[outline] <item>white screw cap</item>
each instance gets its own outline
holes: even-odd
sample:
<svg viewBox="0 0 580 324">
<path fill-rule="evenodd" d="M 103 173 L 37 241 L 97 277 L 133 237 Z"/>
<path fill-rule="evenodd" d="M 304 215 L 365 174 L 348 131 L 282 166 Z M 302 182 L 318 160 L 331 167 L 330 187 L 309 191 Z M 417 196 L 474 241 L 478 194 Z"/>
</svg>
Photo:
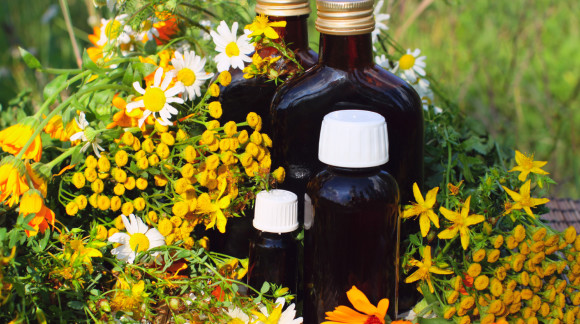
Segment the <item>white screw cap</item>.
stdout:
<svg viewBox="0 0 580 324">
<path fill-rule="evenodd" d="M 257 230 L 273 233 L 284 233 L 291 232 L 297 229 L 299 225 L 297 215 L 297 195 L 289 191 L 283 190 L 275 189 L 268 191 L 262 191 L 258 193 L 256 198 L 253 225 Z"/>
<path fill-rule="evenodd" d="M 380 114 L 368 111 L 360 110 L 342 110 L 328 113 L 324 118 L 322 123 L 319 144 L 319 160 L 325 164 L 339 167 L 360 168 L 380 166 L 388 162 L 389 158 L 388 151 L 388 141 L 387 128 L 385 120 Z"/>
</svg>

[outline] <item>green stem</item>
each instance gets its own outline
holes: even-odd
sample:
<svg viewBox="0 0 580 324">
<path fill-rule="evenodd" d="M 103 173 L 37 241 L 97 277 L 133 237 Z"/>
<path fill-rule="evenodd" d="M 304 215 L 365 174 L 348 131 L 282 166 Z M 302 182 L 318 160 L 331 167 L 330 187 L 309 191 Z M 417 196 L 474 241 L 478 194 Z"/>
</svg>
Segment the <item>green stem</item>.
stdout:
<svg viewBox="0 0 580 324">
<path fill-rule="evenodd" d="M 65 0 L 59 0 L 60 4 L 63 14 L 68 33 L 71 40 L 72 48 L 73 46 L 73 51 L 75 55 L 79 68 L 82 67 L 82 60 L 77 42 L 74 33 L 67 1 Z"/>
<path fill-rule="evenodd" d="M 126 91 L 133 90 L 129 87 L 117 85 L 98 85 L 85 90 L 80 91 L 70 97 L 55 108 L 37 127 L 32 135 L 20 151 L 16 158 L 21 159 L 27 149 L 33 142 L 36 136 L 38 136 L 40 133 L 52 118 L 53 117 L 58 114 L 65 108 L 66 108 L 71 101 L 87 93 L 103 90 L 112 89 L 120 89 Z M 59 95 L 60 91 L 64 90 L 65 86 L 62 86 L 54 95 L 49 98 L 41 108 L 39 112 L 43 110 L 45 106 L 48 107 L 48 103 L 52 102 Z M 85 75 L 85 73 L 89 74 L 91 71 L 86 71 L 77 76 L 77 77 Z M 70 80 L 71 81 L 76 78 L 76 77 Z"/>
<path fill-rule="evenodd" d="M 57 165 L 65 159 L 67 158 L 75 152 L 77 151 L 78 146 L 76 146 L 68 149 L 56 158 L 46 165 L 48 167 L 52 170 L 53 167 Z"/>
<path fill-rule="evenodd" d="M 441 253 L 441 255 L 446 255 L 448 250 L 451 248 L 452 243 L 456 240 L 458 236 L 455 236 L 454 238 L 449 241 L 448 242 L 444 248 Z"/>
<path fill-rule="evenodd" d="M 69 73 L 70 74 L 77 74 L 82 72 L 82 70 L 80 69 L 68 69 L 50 68 L 43 68 L 41 71 L 45 73 L 54 74 L 65 74 Z"/>
<path fill-rule="evenodd" d="M 447 144 L 448 148 L 448 160 L 446 174 L 446 184 L 449 184 L 450 182 L 450 177 L 452 158 L 452 151 L 451 144 L 448 140 Z M 446 194 L 445 207 L 448 208 L 449 208 L 449 195 Z M 446 134 L 447 136 L 447 131 Z"/>
<path fill-rule="evenodd" d="M 88 71 L 85 71 L 68 80 L 64 85 L 63 85 L 50 97 L 46 100 L 35 115 L 34 117 L 38 119 L 41 115 L 42 114 L 48 109 L 54 100 L 59 96 L 61 92 L 67 88 L 75 82 L 82 79 L 87 76 L 92 72 Z"/>
</svg>

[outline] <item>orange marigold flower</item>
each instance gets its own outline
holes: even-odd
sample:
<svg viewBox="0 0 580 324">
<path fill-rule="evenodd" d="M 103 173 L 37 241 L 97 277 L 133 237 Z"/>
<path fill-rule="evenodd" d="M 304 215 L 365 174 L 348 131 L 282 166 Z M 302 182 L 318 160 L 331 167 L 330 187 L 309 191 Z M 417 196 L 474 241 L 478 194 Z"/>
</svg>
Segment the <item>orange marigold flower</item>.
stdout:
<svg viewBox="0 0 580 324">
<path fill-rule="evenodd" d="M 0 131 L 0 146 L 4 151 L 17 156 L 32 136 L 35 131 L 34 126 L 21 123 L 19 123 Z M 32 159 L 39 162 L 42 154 L 42 143 L 40 135 L 37 135 L 30 146 L 25 150 L 23 157 L 25 159 Z"/>
<path fill-rule="evenodd" d="M 25 175 L 25 169 L 23 163 L 17 160 L 13 157 L 9 157 L 3 160 L 0 166 L 0 202 L 3 202 L 11 207 L 16 203 L 19 203 L 21 195 L 29 189 L 28 182 Z"/>
<path fill-rule="evenodd" d="M 389 300 L 385 298 L 380 300 L 377 307 L 370 303 L 370 302 L 363 292 L 353 286 L 347 293 L 348 298 L 351 303 L 358 312 L 347 306 L 337 306 L 334 311 L 326 312 L 326 321 L 321 324 L 336 324 L 345 323 L 354 324 L 377 323 L 386 324 L 384 319 L 389 305 Z"/>
<path fill-rule="evenodd" d="M 35 215 L 33 219 L 27 224 L 35 230 L 25 230 L 27 236 L 34 236 L 40 231 L 42 234 L 47 229 L 49 224 L 54 226 L 55 216 L 54 212 L 45 206 L 40 192 L 36 190 L 29 190 L 24 193 L 20 202 L 20 206 L 19 210 L 21 216 L 25 217 L 31 214 Z"/>
</svg>

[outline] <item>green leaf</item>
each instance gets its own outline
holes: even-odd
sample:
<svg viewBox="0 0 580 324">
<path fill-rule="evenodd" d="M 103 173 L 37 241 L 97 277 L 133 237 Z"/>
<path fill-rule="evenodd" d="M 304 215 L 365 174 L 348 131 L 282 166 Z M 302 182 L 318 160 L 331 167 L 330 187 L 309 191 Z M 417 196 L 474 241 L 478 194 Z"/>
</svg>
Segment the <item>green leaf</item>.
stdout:
<svg viewBox="0 0 580 324">
<path fill-rule="evenodd" d="M 156 70 L 157 66 L 148 63 L 136 62 L 138 63 L 133 63 L 133 67 L 135 72 L 134 77 L 135 78 L 133 82 L 135 81 L 139 81 L 143 79 L 147 76 L 152 73 Z"/>
<path fill-rule="evenodd" d="M 100 72 L 101 69 L 97 66 L 95 62 L 92 61 L 88 54 L 86 50 L 83 51 L 82 60 L 82 68 L 96 72 Z"/>
<path fill-rule="evenodd" d="M 154 39 L 150 39 L 152 40 L 147 41 L 145 45 L 145 50 L 146 54 L 151 55 L 152 55 L 156 54 L 157 46 L 156 42 Z"/>
<path fill-rule="evenodd" d="M 67 304 L 68 307 L 78 310 L 80 310 L 84 308 L 84 303 L 79 301 L 69 301 Z"/>
<path fill-rule="evenodd" d="M 261 294 L 264 294 L 269 291 L 270 288 L 270 284 L 268 282 L 264 282 L 260 290 Z"/>
<path fill-rule="evenodd" d="M 62 87 L 66 82 L 68 79 L 68 74 L 62 74 L 55 78 L 49 83 L 46 85 L 44 89 L 43 94 L 45 100 L 49 98 L 55 94 L 60 92 Z"/>
<path fill-rule="evenodd" d="M 129 64 L 127 68 L 124 73 L 122 81 L 124 85 L 130 86 L 132 85 L 134 81 L 136 81 L 134 77 L 134 73 L 135 73 L 133 69 L 132 64 Z"/>
<path fill-rule="evenodd" d="M 443 318 L 422 318 L 420 317 L 418 322 L 420 323 L 418 324 L 446 324 L 455 323 L 451 320 L 447 320 Z"/>
<path fill-rule="evenodd" d="M 34 69 L 41 69 L 42 67 L 41 63 L 40 63 L 36 57 L 26 50 L 20 47 L 19 46 L 19 50 L 22 57 L 25 63 L 29 68 Z"/>
</svg>

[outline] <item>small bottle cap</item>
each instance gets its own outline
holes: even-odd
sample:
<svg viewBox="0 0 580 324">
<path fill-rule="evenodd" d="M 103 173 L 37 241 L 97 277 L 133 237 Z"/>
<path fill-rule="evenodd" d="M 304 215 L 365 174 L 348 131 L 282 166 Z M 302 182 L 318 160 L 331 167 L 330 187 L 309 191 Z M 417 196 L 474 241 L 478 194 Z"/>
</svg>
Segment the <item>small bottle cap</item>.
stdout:
<svg viewBox="0 0 580 324">
<path fill-rule="evenodd" d="M 268 16 L 281 17 L 296 16 L 307 15 L 311 13 L 310 5 L 309 4 L 309 0 L 257 0 L 255 9 L 256 13 L 263 14 Z"/>
<path fill-rule="evenodd" d="M 253 225 L 256 229 L 266 232 L 275 233 L 284 233 L 291 232 L 297 229 L 299 225 L 297 217 L 297 195 L 289 191 L 283 190 L 276 189 L 268 191 L 262 191 L 258 193 L 256 198 Z"/>
<path fill-rule="evenodd" d="M 319 160 L 325 164 L 339 167 L 360 168 L 380 166 L 388 162 L 389 158 L 388 151 L 388 143 L 387 126 L 384 118 L 377 113 L 361 110 L 342 110 L 329 113 L 324 118 L 322 124 L 319 143 Z"/>
<path fill-rule="evenodd" d="M 318 31 L 323 34 L 340 35 L 357 35 L 371 33 L 375 27 L 375 23 L 373 9 L 375 0 L 317 0 L 317 8 L 318 16 L 315 25 Z"/>
</svg>

